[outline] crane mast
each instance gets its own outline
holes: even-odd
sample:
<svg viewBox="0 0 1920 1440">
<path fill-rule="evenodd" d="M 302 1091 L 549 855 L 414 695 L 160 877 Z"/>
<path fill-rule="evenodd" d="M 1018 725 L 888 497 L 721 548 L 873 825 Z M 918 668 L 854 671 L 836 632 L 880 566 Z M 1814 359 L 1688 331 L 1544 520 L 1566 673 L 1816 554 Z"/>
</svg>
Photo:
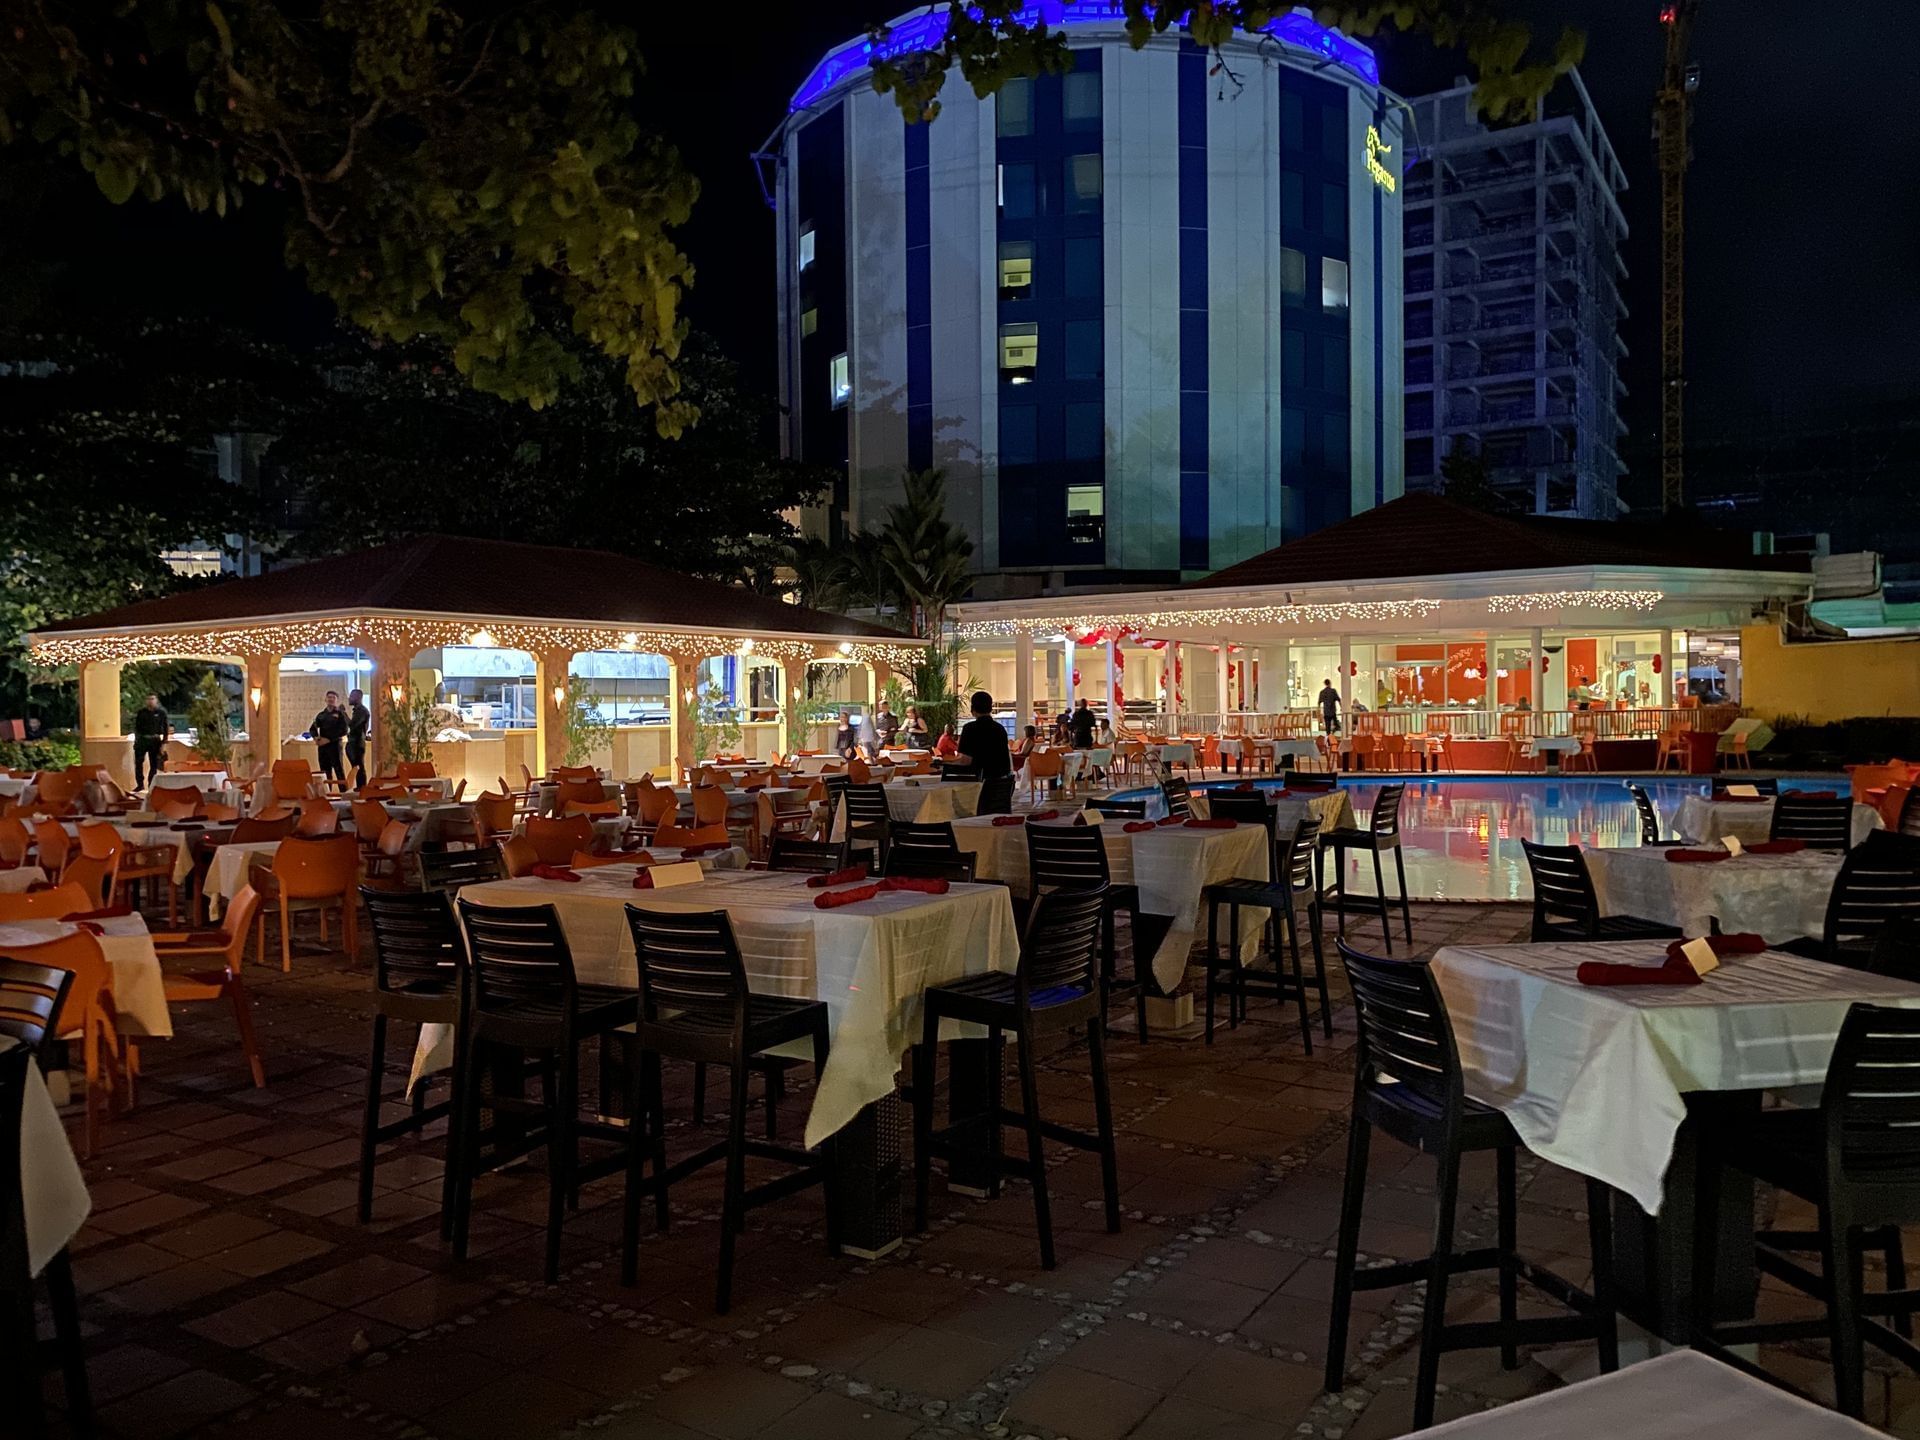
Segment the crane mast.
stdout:
<svg viewBox="0 0 1920 1440">
<path fill-rule="evenodd" d="M 1684 176 L 1691 157 L 1690 120 L 1692 97 L 1698 86 L 1699 70 L 1687 60 L 1698 0 L 1670 0 L 1660 8 L 1659 19 L 1666 32 L 1665 60 L 1662 84 L 1655 101 L 1653 127 L 1661 184 L 1662 390 L 1661 463 L 1662 511 L 1672 511 L 1684 504 Z"/>
</svg>

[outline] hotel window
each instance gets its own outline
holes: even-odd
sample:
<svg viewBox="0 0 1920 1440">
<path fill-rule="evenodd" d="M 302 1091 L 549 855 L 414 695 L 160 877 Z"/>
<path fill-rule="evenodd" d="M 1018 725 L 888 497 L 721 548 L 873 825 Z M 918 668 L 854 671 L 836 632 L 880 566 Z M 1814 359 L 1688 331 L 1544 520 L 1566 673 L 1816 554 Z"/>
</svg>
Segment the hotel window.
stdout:
<svg viewBox="0 0 1920 1440">
<path fill-rule="evenodd" d="M 1025 322 L 1004 324 L 1000 327 L 1000 367 L 1002 379 L 1017 384 L 1030 383 L 1037 368 L 1038 348 L 1038 323 Z"/>
<path fill-rule="evenodd" d="M 1330 239 L 1344 242 L 1348 233 L 1347 187 L 1343 184 L 1327 182 L 1322 184 L 1322 233 Z"/>
<path fill-rule="evenodd" d="M 798 238 L 798 257 L 797 268 L 803 272 L 815 262 L 815 231 L 809 226 L 801 231 Z"/>
<path fill-rule="evenodd" d="M 1349 307 L 1349 274 L 1347 262 L 1329 257 L 1323 257 L 1321 264 L 1321 301 L 1323 309 L 1329 311 L 1346 311 Z"/>
<path fill-rule="evenodd" d="M 1304 304 L 1306 296 L 1306 258 L 1303 252 L 1283 245 L 1280 251 L 1280 270 L 1283 302 L 1287 304 Z"/>
<path fill-rule="evenodd" d="M 1069 486 L 1066 492 L 1066 538 L 1071 544 L 1098 544 L 1104 540 L 1104 487 L 1099 485 Z"/>
<path fill-rule="evenodd" d="M 829 383 L 831 403 L 835 409 L 847 406 L 851 396 L 851 385 L 848 353 L 842 352 L 832 358 L 829 364 Z"/>
<path fill-rule="evenodd" d="M 1065 376 L 1069 379 L 1098 379 L 1102 370 L 1102 322 L 1095 319 L 1067 320 L 1064 329 L 1064 348 Z"/>
<path fill-rule="evenodd" d="M 1065 162 L 1066 178 L 1066 213 L 1070 215 L 1098 214 L 1101 205 L 1102 185 L 1101 155 L 1097 154 L 1081 154 L 1067 157 Z"/>
<path fill-rule="evenodd" d="M 1097 237 L 1068 237 L 1064 244 L 1064 277 L 1066 299 L 1095 299 L 1100 296 L 1103 264 L 1102 240 Z"/>
<path fill-rule="evenodd" d="M 1033 246 L 1030 241 L 1004 241 L 999 244 L 999 299 L 1007 300 L 1028 298 L 1032 294 Z"/>
<path fill-rule="evenodd" d="M 1102 458 L 1104 450 L 1103 406 L 1099 401 L 1069 403 L 1064 408 L 1064 458 L 1068 460 L 1097 460 Z"/>
<path fill-rule="evenodd" d="M 1101 75 L 1096 71 L 1079 71 L 1066 74 L 1063 81 L 1063 126 L 1068 132 L 1099 130 L 1102 110 Z"/>
<path fill-rule="evenodd" d="M 1031 219 L 1035 211 L 1035 186 L 1034 167 L 1030 164 L 1003 164 L 998 167 L 998 200 L 1004 217 L 1010 219 Z"/>
<path fill-rule="evenodd" d="M 997 134 L 1001 137 L 1026 137 L 1032 134 L 1033 86 L 1030 78 L 1016 77 L 1003 82 L 997 96 Z"/>
<path fill-rule="evenodd" d="M 803 338 L 813 335 L 818 327 L 818 307 L 811 307 L 803 311 L 800 322 L 800 332 Z"/>
</svg>

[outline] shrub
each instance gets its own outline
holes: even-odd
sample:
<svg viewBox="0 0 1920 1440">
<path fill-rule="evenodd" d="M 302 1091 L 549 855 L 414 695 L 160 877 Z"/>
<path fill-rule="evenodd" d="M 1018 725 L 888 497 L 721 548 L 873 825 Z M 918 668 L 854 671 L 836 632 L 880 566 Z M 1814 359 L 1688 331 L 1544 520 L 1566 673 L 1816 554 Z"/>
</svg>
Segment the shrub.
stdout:
<svg viewBox="0 0 1920 1440">
<path fill-rule="evenodd" d="M 81 748 L 78 735 L 71 732 L 51 732 L 38 740 L 0 740 L 0 767 L 16 770 L 56 770 L 81 762 Z"/>
</svg>

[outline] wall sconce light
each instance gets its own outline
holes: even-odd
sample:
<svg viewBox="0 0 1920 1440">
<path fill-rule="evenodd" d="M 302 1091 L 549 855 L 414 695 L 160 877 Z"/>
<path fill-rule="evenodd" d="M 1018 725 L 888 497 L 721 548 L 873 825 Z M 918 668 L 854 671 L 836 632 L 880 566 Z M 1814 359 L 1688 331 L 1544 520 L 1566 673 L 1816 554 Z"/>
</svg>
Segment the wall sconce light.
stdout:
<svg viewBox="0 0 1920 1440">
<path fill-rule="evenodd" d="M 844 656 L 850 656 L 853 651 L 853 646 L 851 642 L 847 641 L 842 641 L 838 647 L 839 653 Z"/>
<path fill-rule="evenodd" d="M 693 702 L 695 695 L 695 691 L 692 686 L 688 686 L 683 691 L 683 701 L 689 704 Z"/>
<path fill-rule="evenodd" d="M 801 699 L 803 695 L 803 690 L 801 686 L 796 685 L 792 687 L 792 698 L 797 701 Z"/>
<path fill-rule="evenodd" d="M 260 710 L 264 697 L 264 688 L 255 684 L 247 693 L 252 711 L 256 713 Z"/>
<path fill-rule="evenodd" d="M 483 627 L 471 633 L 468 637 L 469 645 L 481 648 L 493 648 L 495 643 L 494 638 L 490 632 Z"/>
<path fill-rule="evenodd" d="M 739 653 L 742 655 L 748 655 L 753 651 L 754 645 L 753 638 L 749 637 L 743 639 L 739 645 Z"/>
<path fill-rule="evenodd" d="M 396 707 L 404 703 L 405 697 L 405 689 L 400 683 L 395 682 L 388 685 L 388 694 L 391 701 Z"/>
<path fill-rule="evenodd" d="M 562 684 L 556 684 L 552 689 L 551 694 L 556 709 L 564 710 L 567 697 L 567 687 Z"/>
</svg>

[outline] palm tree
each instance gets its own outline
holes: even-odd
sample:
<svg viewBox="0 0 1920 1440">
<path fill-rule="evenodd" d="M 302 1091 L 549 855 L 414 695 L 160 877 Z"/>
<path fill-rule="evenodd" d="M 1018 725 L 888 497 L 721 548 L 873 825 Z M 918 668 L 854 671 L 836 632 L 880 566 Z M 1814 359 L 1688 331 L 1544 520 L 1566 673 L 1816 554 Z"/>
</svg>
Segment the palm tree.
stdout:
<svg viewBox="0 0 1920 1440">
<path fill-rule="evenodd" d="M 974 549 L 969 538 L 945 516 L 945 472 L 937 468 L 903 473 L 904 501 L 889 508 L 880 536 L 881 550 L 904 600 L 912 608 L 914 632 L 938 639 L 947 607 L 964 596 L 972 581 L 968 563 Z"/>
<path fill-rule="evenodd" d="M 849 608 L 850 594 L 843 557 L 826 540 L 802 536 L 791 541 L 787 548 L 786 562 L 794 577 L 791 588 L 800 604 L 817 610 L 839 612 Z"/>
<path fill-rule="evenodd" d="M 869 606 L 878 614 L 902 598 L 900 586 L 889 559 L 884 539 L 881 534 L 850 531 L 838 549 L 842 575 L 850 606 Z"/>
</svg>

